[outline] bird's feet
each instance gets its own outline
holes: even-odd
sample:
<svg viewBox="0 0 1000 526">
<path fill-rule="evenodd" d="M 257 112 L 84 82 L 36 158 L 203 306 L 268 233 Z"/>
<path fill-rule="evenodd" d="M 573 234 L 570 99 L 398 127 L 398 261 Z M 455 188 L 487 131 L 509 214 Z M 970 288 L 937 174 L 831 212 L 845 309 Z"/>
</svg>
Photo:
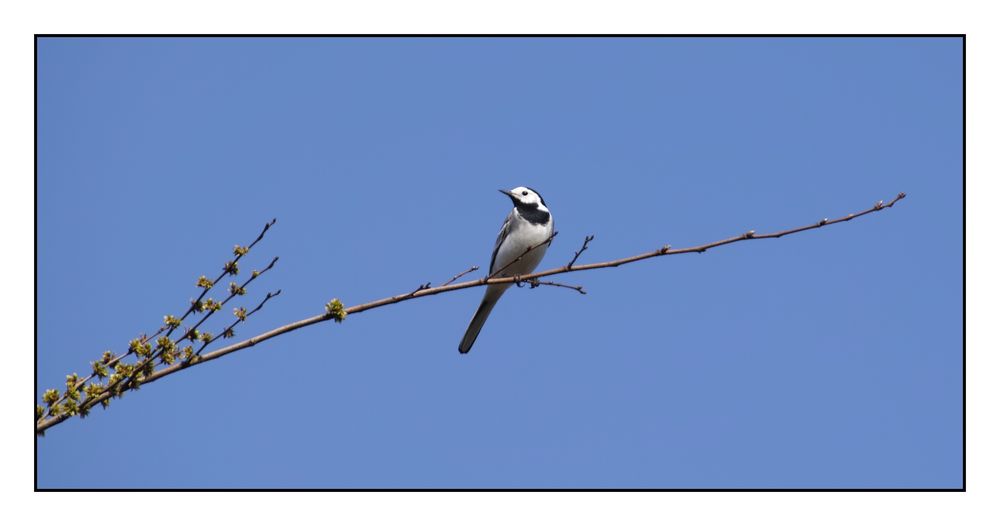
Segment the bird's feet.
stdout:
<svg viewBox="0 0 1000 526">
<path fill-rule="evenodd" d="M 520 288 L 527 284 L 532 290 L 540 285 L 537 278 L 524 279 L 519 275 L 515 275 L 513 283 Z"/>
</svg>

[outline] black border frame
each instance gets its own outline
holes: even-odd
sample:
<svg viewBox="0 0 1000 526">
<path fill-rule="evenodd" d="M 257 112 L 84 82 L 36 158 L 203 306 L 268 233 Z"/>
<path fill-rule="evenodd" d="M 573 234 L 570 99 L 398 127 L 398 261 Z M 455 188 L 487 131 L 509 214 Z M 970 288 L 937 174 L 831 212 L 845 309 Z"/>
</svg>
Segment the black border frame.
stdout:
<svg viewBox="0 0 1000 526">
<path fill-rule="evenodd" d="M 255 34 L 251 33 L 215 34 L 162 34 L 57 33 L 53 34 L 34 34 L 34 73 L 33 77 L 34 111 L 34 160 L 34 390 L 31 403 L 34 427 L 34 409 L 38 385 L 38 167 L 38 39 L 63 38 L 350 38 L 556 38 L 562 39 L 583 38 L 815 38 L 959 38 L 962 43 L 962 191 L 963 197 L 962 220 L 962 297 L 962 486 L 957 488 L 672 488 L 216 488 L 38 488 L 38 440 L 43 437 L 35 436 L 34 449 L 34 492 L 41 492 L 272 492 L 612 492 L 832 492 L 967 492 L 967 411 L 966 304 L 966 210 L 964 205 L 966 192 L 967 76 L 967 35 L 922 33 L 898 34 L 852 34 L 846 33 L 824 34 L 783 33 L 761 34 L 583 34 L 571 33 L 523 34 L 513 33 L 479 34 L 406 33 L 396 34 Z"/>
</svg>

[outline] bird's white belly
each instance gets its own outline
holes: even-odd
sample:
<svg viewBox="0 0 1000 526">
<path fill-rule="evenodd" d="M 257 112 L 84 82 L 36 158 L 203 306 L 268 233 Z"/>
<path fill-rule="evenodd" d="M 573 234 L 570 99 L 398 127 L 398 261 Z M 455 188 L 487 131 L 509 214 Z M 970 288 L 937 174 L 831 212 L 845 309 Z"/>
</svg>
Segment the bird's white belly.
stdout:
<svg viewBox="0 0 1000 526">
<path fill-rule="evenodd" d="M 545 242 L 551 236 L 551 226 L 535 225 L 530 223 L 522 226 L 518 233 L 516 242 L 510 239 L 499 248 L 494 266 L 494 271 L 508 267 L 498 275 L 505 277 L 530 274 L 540 263 L 549 245 L 548 243 L 538 247 L 525 254 L 528 249 Z M 520 260 L 512 264 L 509 263 L 523 255 Z"/>
</svg>

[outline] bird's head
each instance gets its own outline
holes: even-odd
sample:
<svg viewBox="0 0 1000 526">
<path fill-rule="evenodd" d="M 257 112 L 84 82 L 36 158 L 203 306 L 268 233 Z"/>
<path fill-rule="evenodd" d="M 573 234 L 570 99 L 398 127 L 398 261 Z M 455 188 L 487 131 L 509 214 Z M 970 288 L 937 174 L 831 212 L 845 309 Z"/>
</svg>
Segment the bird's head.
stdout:
<svg viewBox="0 0 1000 526">
<path fill-rule="evenodd" d="M 537 208 L 547 211 L 544 200 L 538 193 L 530 188 L 521 186 L 510 190 L 498 190 L 502 193 L 506 195 L 512 200 L 514 205 L 518 207 Z"/>
</svg>

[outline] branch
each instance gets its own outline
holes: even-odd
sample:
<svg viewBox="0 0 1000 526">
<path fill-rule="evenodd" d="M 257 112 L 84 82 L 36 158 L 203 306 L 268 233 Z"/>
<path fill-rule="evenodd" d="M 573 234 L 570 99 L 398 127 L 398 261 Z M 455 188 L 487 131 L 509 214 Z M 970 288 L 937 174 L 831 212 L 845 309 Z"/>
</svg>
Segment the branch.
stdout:
<svg viewBox="0 0 1000 526">
<path fill-rule="evenodd" d="M 700 245 L 678 249 L 665 245 L 657 250 L 619 259 L 573 267 L 576 257 L 568 265 L 523 276 L 507 277 L 496 277 L 492 275 L 486 278 L 456 283 L 452 282 L 472 270 L 461 273 L 441 286 L 433 287 L 421 287 L 414 291 L 369 302 L 318 315 L 281 326 L 248 339 L 204 354 L 192 362 L 179 362 L 156 371 L 142 380 L 143 385 L 173 374 L 185 368 L 197 366 L 292 331 L 329 320 L 342 321 L 346 315 L 359 313 L 388 305 L 423 297 L 459 290 L 492 284 L 528 282 L 532 289 L 540 285 L 547 285 L 569 288 L 585 293 L 580 287 L 540 281 L 539 278 L 555 275 L 604 268 L 615 267 L 651 258 L 688 253 L 703 253 L 713 248 L 738 242 L 759 239 L 778 238 L 843 222 L 892 207 L 907 196 L 901 192 L 887 204 L 880 200 L 870 208 L 835 219 L 824 219 L 812 224 L 766 234 L 757 234 L 752 230 L 736 236 Z M 36 433 L 40 433 L 72 416 L 64 413 L 36 422 Z M 92 399 L 91 406 L 112 396 L 112 392 L 106 391 Z M 535 248 L 549 242 L 556 236 L 555 232 L 548 240 L 526 250 L 522 257 Z M 577 258 L 586 248 L 586 241 L 577 254 Z"/>
<path fill-rule="evenodd" d="M 261 240 L 269 229 L 276 221 L 276 217 L 266 224 L 258 236 L 251 244 L 246 247 L 241 247 L 237 246 L 235 250 L 235 259 L 225 264 L 222 273 L 213 281 L 209 282 L 197 299 L 192 301 L 191 305 L 180 319 L 181 322 L 190 314 L 195 311 L 210 289 L 227 275 L 239 273 L 237 264 L 241 258 Z M 170 336 L 176 327 L 172 327 L 166 336 Z M 268 268 L 273 265 L 277 258 L 275 259 Z"/>
<path fill-rule="evenodd" d="M 277 219 L 273 219 L 265 225 L 254 241 L 247 246 L 236 245 L 233 250 L 235 258 L 224 265 L 222 272 L 214 282 L 203 276 L 196 281 L 203 290 L 198 299 L 192 301 L 184 315 L 179 319 L 170 315 L 164 316 L 164 324 L 151 336 L 144 335 L 130 342 L 128 351 L 116 356 L 110 351 L 106 351 L 100 360 L 92 362 L 93 373 L 81 380 L 76 373 L 67 376 L 67 388 L 62 395 L 48 398 L 56 390 L 48 390 L 43 398 L 48 405 L 48 409 L 37 406 L 38 415 L 37 422 L 42 422 L 46 416 L 53 417 L 61 409 L 65 410 L 64 404 L 72 408 L 65 416 L 78 414 L 83 418 L 96 403 L 94 394 L 102 390 L 119 397 L 124 389 L 132 387 L 137 388 L 143 378 L 155 369 L 153 362 L 159 357 L 166 364 L 172 363 L 176 343 L 169 337 L 185 318 L 193 312 L 208 311 L 192 329 L 186 330 L 185 334 L 197 334 L 196 329 L 214 313 L 236 296 L 245 294 L 245 288 L 258 277 L 272 268 L 277 261 L 276 256 L 263 271 L 255 271 L 242 285 L 230 284 L 230 295 L 221 304 L 210 299 L 202 301 L 207 293 L 227 274 L 238 274 L 238 261 L 260 241 Z M 109 368 L 114 370 L 113 380 L 106 386 L 99 384 L 87 384 L 95 378 L 107 376 Z M 134 364 L 119 364 L 131 354 L 141 358 Z M 165 336 L 157 340 L 157 349 L 151 352 L 149 342 L 166 331 Z M 82 402 L 79 397 L 85 390 L 88 396 Z M 232 324 L 224 333 L 232 337 Z M 206 345 L 218 338 L 206 338 Z M 119 367 L 123 367 L 123 374 L 119 374 Z M 163 347 L 164 342 L 170 347 Z"/>
<path fill-rule="evenodd" d="M 208 309 L 204 316 L 191 328 L 185 331 L 184 336 L 178 341 L 188 338 L 195 342 L 198 336 L 197 329 L 218 310 L 236 296 L 241 294 L 249 284 L 272 268 L 279 258 L 275 256 L 268 266 L 261 270 L 252 272 L 251 276 L 241 285 L 231 287 L 229 296 L 218 305 L 218 309 Z M 160 347 L 141 362 L 137 363 L 131 373 L 116 381 L 109 384 L 106 389 L 112 392 L 120 386 L 126 388 L 131 385 L 135 385 L 137 377 L 162 355 L 166 348 Z M 223 274 L 213 282 L 213 286 L 227 274 L 231 273 L 233 266 L 247 251 L 261 239 L 270 226 L 274 224 L 275 219 L 265 225 L 264 229 L 255 241 L 247 247 L 246 251 L 238 250 L 236 257 L 233 261 L 225 265 Z M 193 301 L 191 306 L 181 320 L 192 312 L 199 311 L 201 307 L 201 300 L 211 287 L 206 287 L 197 301 Z M 206 339 L 194 356 L 199 356 L 206 346 L 218 339 L 219 335 Z M 269 293 L 262 303 L 254 311 L 258 310 L 270 298 L 280 293 L 280 289 L 276 294 Z M 93 403 L 87 402 L 83 408 L 93 407 Z M 167 334 L 168 338 L 176 327 L 172 327 Z M 235 323 L 227 328 L 225 333 L 231 330 Z M 191 361 L 192 357 L 187 357 L 187 361 Z M 237 319 L 237 323 L 243 320 Z"/>
</svg>

